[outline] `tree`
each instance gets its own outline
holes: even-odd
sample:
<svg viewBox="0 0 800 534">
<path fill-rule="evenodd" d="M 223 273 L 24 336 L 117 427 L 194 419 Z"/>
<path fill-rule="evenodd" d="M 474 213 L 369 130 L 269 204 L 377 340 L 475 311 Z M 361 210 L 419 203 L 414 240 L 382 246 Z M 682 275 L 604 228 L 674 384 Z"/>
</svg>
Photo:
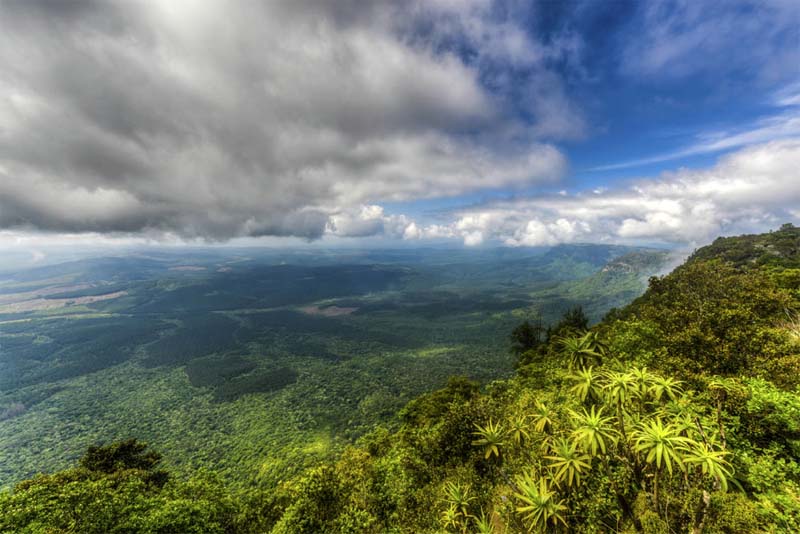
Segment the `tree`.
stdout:
<svg viewBox="0 0 800 534">
<path fill-rule="evenodd" d="M 525 440 L 529 439 L 528 427 L 527 422 L 528 417 L 525 415 L 518 415 L 508 419 L 509 433 L 513 441 L 517 445 L 521 445 Z"/>
<path fill-rule="evenodd" d="M 649 393 L 653 378 L 653 375 L 650 374 L 646 367 L 634 367 L 629 370 L 629 373 L 635 384 L 634 390 L 635 396 L 644 401 Z"/>
<path fill-rule="evenodd" d="M 537 432 L 544 433 L 548 433 L 552 430 L 555 414 L 548 406 L 541 402 L 537 401 L 532 416 L 534 420 L 534 428 Z"/>
<path fill-rule="evenodd" d="M 503 440 L 505 436 L 505 431 L 499 423 L 494 423 L 490 419 L 486 426 L 474 425 L 478 430 L 472 433 L 479 438 L 471 444 L 484 447 L 485 457 L 487 460 L 493 455 L 500 457 L 500 449 L 503 445 Z"/>
<path fill-rule="evenodd" d="M 471 489 L 469 485 L 464 485 L 453 482 L 447 482 L 445 486 L 445 500 L 447 504 L 447 508 L 441 517 L 446 526 L 460 528 L 465 534 L 469 524 L 469 519 L 475 516 L 469 512 L 471 504 L 477 498 L 469 493 Z"/>
<path fill-rule="evenodd" d="M 576 425 L 573 435 L 583 449 L 591 453 L 592 456 L 597 456 L 598 450 L 605 455 L 609 446 L 617 442 L 618 434 L 613 428 L 614 417 L 603 417 L 603 406 L 598 409 L 593 405 L 588 413 L 584 407 L 581 413 L 571 412 Z"/>
<path fill-rule="evenodd" d="M 551 461 L 550 466 L 554 470 L 553 480 L 558 484 L 566 480 L 568 488 L 572 486 L 573 482 L 580 486 L 580 476 L 584 471 L 588 471 L 591 467 L 590 461 L 592 457 L 578 450 L 577 443 L 574 443 L 564 438 L 560 438 L 555 441 L 551 449 L 553 454 L 544 457 Z"/>
<path fill-rule="evenodd" d="M 673 464 L 682 468 L 683 462 L 681 456 L 681 452 L 686 444 L 693 443 L 690 439 L 681 435 L 680 428 L 673 423 L 664 424 L 660 417 L 641 423 L 632 434 L 635 452 L 645 453 L 645 461 L 650 464 L 654 464 L 659 471 L 664 466 L 671 475 Z"/>
<path fill-rule="evenodd" d="M 132 437 L 131 439 L 115 442 L 108 445 L 90 446 L 79 462 L 80 466 L 91 471 L 95 471 L 108 474 L 124 470 L 134 469 L 146 471 L 145 479 L 151 483 L 162 486 L 166 483 L 169 477 L 168 472 L 160 470 L 154 468 L 161 462 L 162 456 L 157 451 L 147 451 L 148 445 Z"/>
<path fill-rule="evenodd" d="M 707 443 L 702 441 L 698 442 L 693 442 L 683 448 L 684 454 L 683 461 L 688 464 L 699 468 L 702 474 L 714 478 L 717 486 L 727 492 L 728 484 L 728 480 L 732 478 L 732 473 L 730 464 L 725 458 L 730 454 L 726 451 L 716 450 Z"/>
<path fill-rule="evenodd" d="M 105 473 L 112 473 L 116 471 L 127 469 L 134 469 L 149 470 L 155 467 L 161 460 L 161 455 L 154 451 L 146 451 L 148 445 L 133 438 L 107 445 L 95 446 L 90 446 L 79 462 L 80 466 L 93 471 L 99 471 Z"/>
<path fill-rule="evenodd" d="M 478 395 L 480 387 L 479 383 L 463 376 L 453 376 L 448 378 L 447 385 L 443 388 L 421 396 L 408 403 L 401 411 L 399 415 L 406 423 L 426 424 L 438 419 L 447 413 L 452 402 L 464 402 L 474 398 Z"/>
<path fill-rule="evenodd" d="M 565 312 L 560 321 L 554 326 L 547 329 L 547 334 L 546 338 L 548 342 L 556 338 L 575 334 L 587 330 L 589 325 L 589 320 L 581 306 L 577 306 Z"/>
<path fill-rule="evenodd" d="M 681 435 L 681 429 L 673 423 L 664 424 L 660 417 L 641 423 L 634 431 L 631 437 L 634 444 L 633 448 L 638 453 L 644 454 L 646 463 L 655 467 L 654 474 L 654 486 L 653 497 L 657 507 L 659 502 L 659 474 L 664 466 L 671 475 L 673 471 L 673 464 L 683 469 L 683 462 L 681 454 L 685 447 L 693 444 L 692 440 Z"/>
<path fill-rule="evenodd" d="M 605 394 L 608 400 L 616 406 L 618 418 L 622 418 L 623 413 L 628 409 L 626 405 L 629 400 L 636 395 L 637 387 L 636 381 L 633 375 L 628 372 L 616 372 L 612 371 L 606 373 L 607 380 L 604 386 Z"/>
<path fill-rule="evenodd" d="M 570 369 L 583 369 L 587 367 L 592 363 L 598 364 L 602 364 L 604 349 L 595 332 L 586 332 L 581 335 L 575 335 L 559 338 L 557 344 L 560 352 L 567 360 Z"/>
<path fill-rule="evenodd" d="M 647 362 L 682 378 L 693 379 L 702 374 L 733 375 L 751 370 L 759 362 L 769 362 L 790 352 L 790 348 L 784 339 L 786 334 L 773 327 L 785 318 L 785 309 L 792 309 L 794 305 L 788 292 L 779 288 L 769 276 L 759 271 L 742 271 L 726 263 L 715 261 L 690 261 L 665 277 L 651 279 L 649 291 L 627 308 L 627 314 L 637 319 L 629 323 L 624 320 L 618 320 L 610 326 L 607 336 L 620 338 L 627 335 L 626 330 L 637 324 L 647 324 L 653 331 L 646 339 L 631 332 L 640 343 L 637 349 L 639 353 L 659 355 Z"/>
<path fill-rule="evenodd" d="M 179 532 L 189 534 L 245 534 L 234 525 L 238 505 L 218 478 L 203 473 L 187 481 L 173 480 L 161 485 L 153 484 L 154 467 L 160 458 L 155 452 L 145 451 L 146 445 L 135 440 L 126 441 L 93 448 L 81 460 L 81 466 L 69 469 L 50 475 L 41 475 L 18 484 L 12 493 L 0 492 L 0 532 L 37 534 L 48 532 L 92 534 L 128 533 L 134 534 Z"/>
<path fill-rule="evenodd" d="M 682 393 L 682 382 L 671 377 L 662 377 L 657 375 L 653 375 L 651 381 L 649 389 L 649 393 L 655 402 L 661 402 L 663 398 L 674 400 Z"/>
<path fill-rule="evenodd" d="M 541 316 L 537 316 L 532 324 L 528 319 L 513 329 L 511 334 L 512 348 L 512 352 L 518 356 L 528 351 L 536 348 L 541 344 L 544 331 L 542 324 Z"/>
<path fill-rule="evenodd" d="M 522 503 L 516 509 L 519 514 L 523 515 L 524 520 L 528 523 L 529 530 L 536 530 L 540 532 L 546 532 L 551 527 L 556 527 L 560 524 L 566 527 L 566 522 L 563 514 L 567 509 L 562 500 L 557 500 L 557 493 L 551 489 L 548 482 L 543 477 L 536 482 L 531 475 L 526 473 L 514 479 L 518 490 L 514 495 Z"/>
<path fill-rule="evenodd" d="M 589 367 L 579 369 L 573 374 L 567 377 L 576 383 L 570 390 L 570 391 L 577 395 L 582 402 L 599 400 L 601 388 L 599 381 L 599 375 L 593 371 L 593 367 Z"/>
</svg>

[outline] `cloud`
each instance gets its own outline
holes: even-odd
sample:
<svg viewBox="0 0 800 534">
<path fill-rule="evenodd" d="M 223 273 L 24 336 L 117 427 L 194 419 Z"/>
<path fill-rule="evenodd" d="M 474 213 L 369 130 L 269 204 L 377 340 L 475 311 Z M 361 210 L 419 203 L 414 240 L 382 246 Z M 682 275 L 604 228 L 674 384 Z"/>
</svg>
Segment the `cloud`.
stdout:
<svg viewBox="0 0 800 534">
<path fill-rule="evenodd" d="M 571 195 L 558 194 L 546 197 L 524 198 L 490 203 L 456 212 L 456 220 L 449 225 L 453 234 L 461 237 L 466 245 L 474 245 L 489 241 L 501 242 L 511 246 L 532 246 L 574 242 L 608 242 L 686 244 L 704 244 L 718 235 L 767 230 L 788 221 L 798 221 L 800 198 L 800 182 L 797 172 L 800 167 L 800 139 L 778 141 L 749 147 L 721 158 L 715 166 L 707 169 L 686 169 L 663 174 L 657 178 L 638 181 L 625 187 L 599 190 Z"/>
<path fill-rule="evenodd" d="M 482 83 L 491 88 L 500 105 L 517 113 L 529 117 L 528 132 L 536 137 L 559 139 L 579 139 L 584 137 L 588 128 L 582 112 L 569 97 L 564 78 L 583 69 L 583 40 L 573 29 L 561 29 L 552 35 L 531 35 L 530 21 L 552 21 L 549 7 L 535 2 L 519 2 L 515 0 L 424 0 L 404 2 L 404 9 L 413 25 L 407 33 L 413 36 L 415 41 L 437 49 L 452 49 L 477 70 Z"/>
<path fill-rule="evenodd" d="M 797 45 L 797 29 L 800 25 L 800 8 L 795 0 L 738 0 L 712 3 L 693 0 L 653 0 L 637 3 L 638 11 L 632 19 L 629 31 L 635 33 L 637 39 L 629 39 L 624 45 L 621 62 L 622 71 L 627 74 L 651 80 L 681 80 L 689 77 L 709 79 L 718 84 L 727 78 L 754 78 L 771 82 L 783 80 L 787 73 L 796 73 L 800 58 L 800 49 Z"/>
<path fill-rule="evenodd" d="M 282 235 L 315 238 L 330 233 L 348 235 L 395 227 L 379 218 L 362 220 L 361 205 L 453 195 L 486 188 L 519 188 L 560 178 L 567 164 L 551 140 L 578 135 L 583 127 L 579 112 L 566 96 L 559 80 L 541 58 L 556 51 L 533 41 L 510 15 L 499 17 L 491 2 L 293 1 L 215 3 L 197 0 L 162 2 L 48 2 L 32 0 L 4 2 L 0 26 L 0 227 L 63 232 L 163 233 L 222 240 L 238 236 Z M 523 120 L 513 105 L 512 83 L 495 83 L 507 69 L 524 73 L 530 113 Z M 440 30 L 424 21 L 447 21 Z M 462 49 L 481 50 L 476 60 Z"/>
<path fill-rule="evenodd" d="M 591 171 L 604 171 L 624 169 L 699 155 L 716 153 L 746 146 L 778 140 L 800 137 L 800 87 L 796 84 L 790 84 L 775 94 L 772 103 L 782 109 L 778 112 L 732 130 L 721 130 L 705 132 L 696 135 L 693 143 L 681 149 L 649 157 L 594 167 Z"/>
<path fill-rule="evenodd" d="M 773 98 L 773 105 L 780 107 L 785 107 L 796 106 L 800 107 L 800 79 L 783 87 L 774 93 Z"/>
<path fill-rule="evenodd" d="M 344 210 L 330 216 L 327 228 L 327 234 L 339 237 L 360 237 L 383 236 L 394 238 L 419 238 L 414 222 L 404 215 L 385 215 L 383 207 L 376 205 L 363 205 L 356 209 Z"/>
</svg>

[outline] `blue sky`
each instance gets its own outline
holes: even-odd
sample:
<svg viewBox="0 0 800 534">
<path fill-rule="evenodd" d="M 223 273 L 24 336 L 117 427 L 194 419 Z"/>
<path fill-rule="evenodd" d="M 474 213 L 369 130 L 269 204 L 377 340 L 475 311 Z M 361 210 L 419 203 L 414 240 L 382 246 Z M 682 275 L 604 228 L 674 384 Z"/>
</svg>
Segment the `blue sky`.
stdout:
<svg viewBox="0 0 800 534">
<path fill-rule="evenodd" d="M 663 1 L 378 0 L 235 2 L 182 1 L 165 3 L 84 1 L 56 3 L 32 0 L 4 3 L 0 26 L 0 246 L 43 243 L 237 243 L 365 245 L 451 241 L 469 245 L 533 246 L 590 241 L 693 246 L 723 234 L 766 230 L 800 218 L 800 5 L 795 0 Z"/>
<path fill-rule="evenodd" d="M 713 165 L 720 155 L 743 146 L 737 145 L 716 150 L 696 147 L 705 136 L 754 130 L 760 121 L 783 116 L 786 107 L 777 105 L 781 92 L 795 93 L 800 75 L 800 19 L 797 8 L 788 2 L 684 2 L 591 1 L 585 2 L 542 2 L 521 23 L 531 38 L 545 43 L 567 38 L 579 43 L 573 58 L 557 57 L 550 64 L 564 84 L 564 92 L 576 105 L 586 124 L 576 139 L 561 140 L 560 146 L 570 161 L 570 172 L 562 182 L 546 186 L 544 190 L 608 188 L 634 178 L 653 176 L 681 167 L 705 167 Z M 660 47 L 667 58 L 649 66 L 646 52 L 638 51 L 643 57 L 633 57 L 638 47 L 650 47 L 650 55 L 658 57 Z M 669 25 L 657 38 L 652 25 Z M 696 46 L 680 49 L 681 40 L 696 41 Z M 440 206 L 451 207 L 459 201 L 447 198 Z M 477 202 L 483 197 L 472 195 L 463 198 L 467 202 Z M 530 73 L 522 71 L 514 74 L 522 81 Z M 502 190 L 487 192 L 488 196 L 509 194 Z M 466 61 L 472 52 L 464 52 Z M 425 203 L 427 209 L 437 203 Z M 672 45 L 680 50 L 669 52 Z M 696 148 L 696 153 L 682 154 Z"/>
</svg>

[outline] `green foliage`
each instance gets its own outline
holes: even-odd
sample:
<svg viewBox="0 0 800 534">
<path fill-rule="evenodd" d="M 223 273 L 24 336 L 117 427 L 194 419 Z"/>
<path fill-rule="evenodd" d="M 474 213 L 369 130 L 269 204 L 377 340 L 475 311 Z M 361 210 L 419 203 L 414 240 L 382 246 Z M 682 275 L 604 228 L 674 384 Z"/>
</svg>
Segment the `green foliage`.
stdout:
<svg viewBox="0 0 800 534">
<path fill-rule="evenodd" d="M 638 396 L 639 390 L 636 378 L 631 372 L 612 372 L 606 373 L 606 380 L 603 385 L 606 398 L 616 407 L 619 414 L 620 422 L 622 414 L 627 412 L 629 407 L 633 401 L 638 400 Z"/>
<path fill-rule="evenodd" d="M 447 519 L 448 523 L 444 526 L 456 527 L 465 531 L 470 523 L 470 519 L 474 517 L 470 512 L 472 502 L 477 499 L 471 493 L 471 489 L 469 485 L 463 485 L 453 482 L 447 482 L 444 489 L 446 506 L 447 511 L 442 519 Z"/>
<path fill-rule="evenodd" d="M 654 401 L 661 402 L 664 400 L 669 400 L 674 401 L 682 392 L 681 386 L 682 382 L 669 376 L 654 376 L 649 384 L 649 389 L 648 393 L 652 396 Z"/>
<path fill-rule="evenodd" d="M 420 397 L 410 402 L 399 415 L 405 422 L 415 422 L 422 424 L 439 418 L 448 410 L 451 403 L 465 402 L 477 397 L 480 384 L 465 377 L 450 377 L 445 388 Z"/>
<path fill-rule="evenodd" d="M 482 509 L 479 516 L 474 517 L 474 522 L 475 534 L 491 534 L 495 531 L 492 522 L 491 517 L 486 515 Z"/>
<path fill-rule="evenodd" d="M 498 423 L 493 423 L 491 418 L 488 423 L 484 426 L 476 424 L 474 425 L 477 430 L 472 434 L 479 438 L 472 442 L 473 445 L 482 446 L 485 450 L 485 459 L 489 459 L 493 455 L 500 458 L 500 450 L 504 445 L 504 439 L 506 435 L 505 429 Z"/>
<path fill-rule="evenodd" d="M 552 528 L 557 528 L 561 525 L 566 526 L 565 513 L 567 509 L 562 500 L 558 499 L 557 493 L 551 489 L 545 478 L 541 478 L 537 481 L 527 473 L 517 476 L 515 482 L 519 490 L 514 495 L 519 503 L 515 510 L 523 517 L 529 531 L 545 532 Z"/>
<path fill-rule="evenodd" d="M 553 429 L 555 414 L 548 406 L 541 402 L 537 401 L 532 415 L 535 430 L 540 433 L 548 433 Z"/>
<path fill-rule="evenodd" d="M 576 335 L 557 338 L 557 345 L 561 353 L 567 361 L 570 369 L 576 369 L 580 370 L 589 367 L 591 362 L 598 365 L 602 364 L 603 356 L 605 348 L 599 341 L 596 332 L 586 332 L 581 335 Z"/>
<path fill-rule="evenodd" d="M 637 345 L 626 347 L 626 351 L 648 356 L 648 363 L 682 376 L 691 377 L 704 373 L 731 375 L 743 372 L 753 372 L 765 362 L 786 354 L 791 349 L 785 333 L 774 326 L 785 317 L 785 310 L 793 308 L 792 299 L 786 291 L 777 287 L 766 274 L 760 271 L 741 271 L 717 260 L 689 262 L 665 277 L 651 279 L 649 291 L 629 307 L 624 316 L 608 326 L 612 339 L 619 331 L 623 336 L 632 326 L 638 330 L 645 328 L 650 331 L 644 337 L 634 333 Z M 627 324 L 629 317 L 634 323 Z"/>
<path fill-rule="evenodd" d="M 230 401 L 244 395 L 255 393 L 266 393 L 279 390 L 297 381 L 300 373 L 289 367 L 278 367 L 258 370 L 243 376 L 238 376 L 222 383 L 215 389 L 215 399 L 222 401 Z"/>
<path fill-rule="evenodd" d="M 549 341 L 561 337 L 568 337 L 587 330 L 589 325 L 589 318 L 585 313 L 582 306 L 576 306 L 566 311 L 558 323 L 547 329 L 547 340 Z"/>
<path fill-rule="evenodd" d="M 640 522 L 642 526 L 642 532 L 645 534 L 669 534 L 670 531 L 668 523 L 656 513 L 650 510 L 645 510 L 640 517 Z"/>
<path fill-rule="evenodd" d="M 581 413 L 572 412 L 575 427 L 572 434 L 584 451 L 590 452 L 592 456 L 597 456 L 599 452 L 605 455 L 612 445 L 615 445 L 618 439 L 618 434 L 614 427 L 614 417 L 603 417 L 603 407 L 598 408 L 593 404 L 588 412 L 584 407 Z"/>
<path fill-rule="evenodd" d="M 238 355 L 230 355 L 220 358 L 199 358 L 192 361 L 186 366 L 185 371 L 191 385 L 195 387 L 214 387 L 219 386 L 236 377 L 250 372 L 257 368 L 257 364 L 251 361 L 245 359 Z"/>
<path fill-rule="evenodd" d="M 541 317 L 538 317 L 536 321 L 532 323 L 528 320 L 524 321 L 513 330 L 511 334 L 512 346 L 512 352 L 519 355 L 530 350 L 533 350 L 542 344 L 545 330 L 542 324 Z"/>
<path fill-rule="evenodd" d="M 761 436 L 765 439 L 782 437 L 788 440 L 800 439 L 800 397 L 796 394 L 779 389 L 766 380 L 756 378 L 745 381 L 749 389 L 749 397 L 746 402 L 745 413 L 752 426 L 752 436 Z"/>
<path fill-rule="evenodd" d="M 282 534 L 332 531 L 331 526 L 336 520 L 341 511 L 342 497 L 342 489 L 335 468 L 328 466 L 321 466 L 312 469 L 302 475 L 296 482 L 292 492 L 293 499 L 272 531 L 276 534 Z"/>
<path fill-rule="evenodd" d="M 126 469 L 137 469 L 148 470 L 154 468 L 161 460 L 161 455 L 154 451 L 145 452 L 147 445 L 134 439 L 130 439 L 104 446 L 90 446 L 80 461 L 80 466 L 91 471 L 99 471 L 105 473 L 110 473 Z"/>
<path fill-rule="evenodd" d="M 59 318 L 37 321 L 33 329 L 27 320 L 11 325 L 3 324 L 0 330 L 0 391 L 12 391 L 17 388 L 29 388 L 65 380 L 110 368 L 130 359 L 139 345 L 156 339 L 166 326 L 156 319 L 146 317 L 136 321 L 129 321 L 121 318 L 93 316 L 82 320 Z"/>
<path fill-rule="evenodd" d="M 51 475 L 42 475 L 19 484 L 12 493 L 0 494 L 0 532 L 12 532 L 24 534 L 43 534 L 53 532 L 72 532 L 84 534 L 111 534 L 134 533 L 150 534 L 185 533 L 213 533 L 226 534 L 234 531 L 236 507 L 226 487 L 216 477 L 200 476 L 187 482 L 171 481 L 165 484 L 153 484 L 151 467 L 156 457 L 155 453 L 145 453 L 138 443 L 131 440 L 91 450 L 81 463 L 98 468 L 91 471 L 83 466 Z"/>
<path fill-rule="evenodd" d="M 727 491 L 728 487 L 728 480 L 734 478 L 730 464 L 726 458 L 730 453 L 723 450 L 716 450 L 708 444 L 704 442 L 693 442 L 684 450 L 683 461 L 687 466 L 694 466 L 700 470 L 703 475 L 712 477 L 723 491 Z"/>
<path fill-rule="evenodd" d="M 517 445 L 523 445 L 530 437 L 528 426 L 528 416 L 525 414 L 521 414 L 511 417 L 508 421 L 508 432 L 513 442 Z"/>
<path fill-rule="evenodd" d="M 194 422 L 217 421 L 220 415 L 238 413 L 232 424 L 206 428 L 209 436 L 252 424 L 249 442 L 260 446 L 236 449 L 235 460 L 256 465 L 261 487 L 232 489 L 213 477 L 172 475 L 156 481 L 161 459 L 135 440 L 90 449 L 78 467 L 33 478 L 0 495 L 0 532 L 169 532 L 430 534 L 442 532 L 647 532 L 740 533 L 800 531 L 800 393 L 797 374 L 786 374 L 800 348 L 792 337 L 791 311 L 798 308 L 795 228 L 783 228 L 773 237 L 718 242 L 663 279 L 654 279 L 646 295 L 586 333 L 585 314 L 574 313 L 522 357 L 519 375 L 484 386 L 466 377 L 450 379 L 444 387 L 411 400 L 393 423 L 366 433 L 353 447 L 331 442 L 331 433 L 299 433 L 317 417 L 336 430 L 347 426 L 336 421 L 348 401 L 370 413 L 384 401 L 390 414 L 395 390 L 359 392 L 353 374 L 398 384 L 409 360 L 394 364 L 392 353 L 378 352 L 381 374 L 368 373 L 360 359 L 282 357 L 282 364 L 250 352 L 217 354 L 191 359 L 187 369 L 164 367 L 161 388 L 146 390 L 144 410 L 169 410 L 176 421 L 186 413 L 155 392 L 191 387 L 187 375 L 208 391 L 193 412 L 205 414 Z M 398 331 L 424 327 L 387 314 L 383 341 L 338 345 L 361 328 L 366 317 L 293 319 L 287 309 L 223 315 L 235 319 L 235 346 L 274 340 L 275 346 L 312 346 L 324 337 L 291 330 L 323 327 L 326 350 L 334 357 L 360 345 L 364 359 Z M 245 378 L 262 376 L 279 368 L 304 370 L 294 382 L 272 392 L 283 409 L 266 413 L 287 432 L 286 442 L 271 441 L 258 422 L 265 414 L 264 391 L 213 400 L 230 383 L 246 390 Z M 421 354 L 414 380 L 433 371 L 432 360 L 456 347 L 454 361 L 472 345 L 474 332 L 463 327 L 443 350 Z M 292 414 L 314 394 L 324 408 L 300 418 Z M 386 302 L 373 302 L 369 314 L 389 313 Z M 27 417 L 24 411 L 2 422 L 10 428 Z M 333 383 L 314 376 L 320 370 L 341 377 Z M 479 356 L 448 369 L 470 369 Z M 122 375 L 114 375 L 118 389 L 127 387 Z M 506 318 L 507 332 L 519 321 Z M 413 308 L 411 299 L 394 304 Z M 270 281 L 272 296 L 282 294 Z M 504 336 L 495 337 L 502 351 Z"/>
<path fill-rule="evenodd" d="M 236 251 L 236 257 L 211 251 L 161 255 L 157 258 L 121 258 L 90 260 L 9 274 L 0 281 L 3 302 L 29 298 L 25 291 L 53 292 L 48 305 L 57 305 L 56 297 L 80 298 L 124 290 L 124 295 L 105 301 L 32 312 L 0 313 L 0 482 L 2 488 L 42 471 L 63 469 L 79 457 L 88 445 L 136 435 L 164 453 L 164 465 L 183 478 L 202 468 L 213 469 L 234 486 L 264 485 L 271 487 L 324 459 L 331 460 L 345 447 L 380 423 L 398 427 L 397 411 L 417 396 L 441 388 L 453 374 L 484 382 L 512 375 L 513 356 L 508 353 L 508 334 L 523 318 L 541 316 L 542 324 L 555 324 L 563 312 L 581 304 L 592 319 L 600 316 L 621 297 L 616 290 L 588 278 L 616 256 L 633 251 L 627 246 L 564 246 L 546 254 L 533 250 L 391 251 L 354 254 L 350 251 L 302 252 L 254 250 Z M 631 272 L 621 277 L 627 292 L 643 292 L 640 274 Z M 642 256 L 653 256 L 653 251 L 641 249 Z"/>
<path fill-rule="evenodd" d="M 763 516 L 765 510 L 759 510 L 760 506 L 756 503 L 750 500 L 745 495 L 734 493 L 720 494 L 716 493 L 711 500 L 703 530 L 704 533 L 715 534 L 754 534 L 767 531 L 780 532 L 793 532 L 796 528 L 785 528 L 786 524 L 780 526 L 776 529 L 775 524 L 764 520 Z"/>
<path fill-rule="evenodd" d="M 234 335 L 236 330 L 236 322 L 229 318 L 219 314 L 210 313 L 208 314 L 193 314 L 182 319 L 181 327 L 162 337 L 147 347 L 147 357 L 143 360 L 144 364 L 149 366 L 174 365 L 184 364 L 194 359 L 206 356 L 210 354 L 223 352 L 236 347 L 236 340 Z"/>
<path fill-rule="evenodd" d="M 576 370 L 571 376 L 567 377 L 576 384 L 569 390 L 578 397 L 583 402 L 590 401 L 595 401 L 599 399 L 601 392 L 599 386 L 599 377 L 594 371 L 592 366 L 587 367 Z"/>
<path fill-rule="evenodd" d="M 578 444 L 570 441 L 564 438 L 557 438 L 550 446 L 551 453 L 543 457 L 551 462 L 549 466 L 553 474 L 552 477 L 554 482 L 559 485 L 564 481 L 569 488 L 574 484 L 580 485 L 581 474 L 587 471 L 591 468 L 590 460 L 591 456 L 582 452 L 578 448 Z"/>
<path fill-rule="evenodd" d="M 800 228 L 785 223 L 779 230 L 757 235 L 747 235 L 717 239 L 710 245 L 695 252 L 689 260 L 691 262 L 705 261 L 715 259 L 724 261 L 737 267 L 764 266 L 780 267 L 784 269 L 800 267 Z"/>
<path fill-rule="evenodd" d="M 644 459 L 647 463 L 652 464 L 659 470 L 666 466 L 667 471 L 672 475 L 673 465 L 683 469 L 683 460 L 680 450 L 689 443 L 689 439 L 681 435 L 681 428 L 673 423 L 664 424 L 659 417 L 652 420 L 644 422 L 632 432 L 632 438 L 635 444 L 634 450 L 645 455 Z"/>
</svg>

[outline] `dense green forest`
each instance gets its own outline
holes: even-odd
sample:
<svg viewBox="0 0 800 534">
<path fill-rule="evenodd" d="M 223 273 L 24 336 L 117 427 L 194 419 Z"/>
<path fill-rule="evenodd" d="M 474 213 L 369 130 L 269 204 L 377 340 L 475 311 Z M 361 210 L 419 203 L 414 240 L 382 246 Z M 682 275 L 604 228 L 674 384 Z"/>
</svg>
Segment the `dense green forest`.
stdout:
<svg viewBox="0 0 800 534">
<path fill-rule="evenodd" d="M 510 346 L 516 363 L 513 377 L 480 383 L 465 376 L 450 378 L 445 387 L 413 399 L 388 423 L 375 425 L 335 456 L 284 478 L 233 487 L 213 471 L 198 470 L 187 476 L 162 466 L 160 455 L 135 439 L 90 448 L 72 468 L 22 481 L 0 496 L 0 532 L 41 533 L 433 533 L 614 532 L 771 533 L 800 531 L 800 229 L 786 225 L 770 234 L 720 239 L 695 253 L 671 274 L 650 279 L 648 290 L 630 304 L 610 311 L 594 327 L 582 309 L 558 308 L 561 317 L 507 321 L 505 351 Z M 248 376 L 253 370 L 244 356 L 217 370 L 215 360 L 185 367 L 193 384 L 215 384 L 219 376 Z M 589 276 L 607 277 L 629 269 L 635 255 Z M 295 380 L 286 369 L 278 380 Z M 463 345 L 470 345 L 469 332 L 463 332 Z M 280 321 L 268 315 L 254 320 Z"/>
<path fill-rule="evenodd" d="M 552 322 L 567 309 L 581 304 L 594 321 L 612 307 L 629 301 L 643 292 L 647 276 L 661 268 L 666 254 L 660 250 L 601 245 L 572 245 L 543 249 L 412 249 L 376 251 L 260 249 L 138 250 L 120 257 L 90 259 L 0 274 L 0 490 L 36 474 L 68 468 L 91 445 L 137 436 L 162 453 L 164 466 L 181 478 L 207 468 L 233 486 L 274 485 L 323 459 L 334 459 L 347 445 L 393 417 L 410 399 L 443 386 L 451 375 L 464 374 L 483 383 L 513 374 L 513 358 L 507 349 L 507 333 L 526 316 Z"/>
</svg>

